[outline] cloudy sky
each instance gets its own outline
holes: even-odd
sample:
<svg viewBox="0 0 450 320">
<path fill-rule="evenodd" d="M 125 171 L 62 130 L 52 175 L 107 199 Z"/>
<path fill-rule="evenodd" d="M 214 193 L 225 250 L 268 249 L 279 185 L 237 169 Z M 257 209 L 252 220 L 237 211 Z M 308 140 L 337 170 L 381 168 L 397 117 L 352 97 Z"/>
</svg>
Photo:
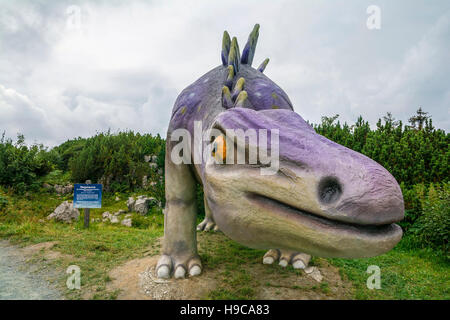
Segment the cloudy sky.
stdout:
<svg viewBox="0 0 450 320">
<path fill-rule="evenodd" d="M 261 24 L 259 41 L 254 61 L 257 65 L 268 56 L 271 60 L 265 72 L 286 91 L 298 112 L 304 119 L 317 123 L 323 115 L 340 114 L 341 120 L 353 123 L 360 114 L 373 124 L 389 110 L 396 118 L 406 121 L 420 105 L 432 115 L 435 126 L 450 131 L 450 1 L 351 0 L 339 1 L 255 1 L 197 1 L 40 1 L 0 0 L 0 131 L 13 138 L 19 132 L 25 134 L 28 142 L 41 142 L 52 146 L 77 136 L 89 136 L 109 128 L 113 131 L 128 129 L 165 135 L 173 103 L 182 89 L 220 63 L 221 35 L 225 29 L 238 38 L 242 49 L 254 23 Z M 371 4 L 380 7 L 381 29 L 368 29 L 367 20 L 371 14 L 366 11 Z"/>
</svg>

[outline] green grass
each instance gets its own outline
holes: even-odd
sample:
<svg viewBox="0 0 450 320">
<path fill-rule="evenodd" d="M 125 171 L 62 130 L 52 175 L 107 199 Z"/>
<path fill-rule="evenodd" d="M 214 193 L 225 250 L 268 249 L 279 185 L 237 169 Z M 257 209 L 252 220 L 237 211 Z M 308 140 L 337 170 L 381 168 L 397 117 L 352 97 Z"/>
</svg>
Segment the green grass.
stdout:
<svg viewBox="0 0 450 320">
<path fill-rule="evenodd" d="M 353 284 L 355 288 L 355 299 L 442 299 L 446 300 L 450 299 L 450 265 L 445 253 L 421 249 L 410 249 L 404 246 L 403 243 L 408 243 L 408 238 L 402 240 L 398 246 L 386 254 L 376 257 L 364 259 L 328 259 L 332 264 L 339 267 L 341 276 L 350 280 Z M 381 289 L 367 289 L 366 281 L 370 274 L 366 273 L 367 269 L 371 265 L 377 265 L 380 269 L 381 281 Z"/>
</svg>

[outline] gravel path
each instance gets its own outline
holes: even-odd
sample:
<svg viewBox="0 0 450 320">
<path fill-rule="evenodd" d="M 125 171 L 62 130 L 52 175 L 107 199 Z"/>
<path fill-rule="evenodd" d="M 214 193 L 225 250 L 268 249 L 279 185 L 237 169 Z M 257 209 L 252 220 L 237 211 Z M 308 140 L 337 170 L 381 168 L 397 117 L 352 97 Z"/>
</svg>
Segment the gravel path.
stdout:
<svg viewBox="0 0 450 320">
<path fill-rule="evenodd" d="M 30 272 L 30 266 L 26 262 L 25 258 L 16 247 L 11 245 L 6 241 L 0 241 L 0 300 L 45 300 L 62 299 L 60 293 L 55 289 L 37 272 Z"/>
</svg>

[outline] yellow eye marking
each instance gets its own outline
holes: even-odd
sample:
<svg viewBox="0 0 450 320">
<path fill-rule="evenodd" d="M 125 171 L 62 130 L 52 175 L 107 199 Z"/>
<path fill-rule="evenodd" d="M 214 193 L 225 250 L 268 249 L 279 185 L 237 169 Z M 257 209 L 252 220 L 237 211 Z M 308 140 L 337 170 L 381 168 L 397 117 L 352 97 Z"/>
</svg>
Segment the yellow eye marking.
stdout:
<svg viewBox="0 0 450 320">
<path fill-rule="evenodd" d="M 216 137 L 213 143 L 212 154 L 213 157 L 220 163 L 224 163 L 224 161 L 226 157 L 226 143 L 225 138 L 222 134 L 221 136 Z"/>
</svg>

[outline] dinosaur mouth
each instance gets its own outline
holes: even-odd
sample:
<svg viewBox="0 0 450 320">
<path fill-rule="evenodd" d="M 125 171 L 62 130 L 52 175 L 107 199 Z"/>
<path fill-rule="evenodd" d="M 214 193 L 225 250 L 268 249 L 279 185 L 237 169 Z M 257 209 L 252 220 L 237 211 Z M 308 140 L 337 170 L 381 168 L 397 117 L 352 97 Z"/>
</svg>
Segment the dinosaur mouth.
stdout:
<svg viewBox="0 0 450 320">
<path fill-rule="evenodd" d="M 324 229 L 328 230 L 332 229 L 334 232 L 341 233 L 339 232 L 353 233 L 367 237 L 380 237 L 385 238 L 397 237 L 399 233 L 402 233 L 401 227 L 393 223 L 382 225 L 362 225 L 334 220 L 305 211 L 280 201 L 260 194 L 252 193 L 247 193 L 246 198 L 256 205 L 262 208 L 288 219 L 292 219 L 315 229 Z"/>
</svg>

